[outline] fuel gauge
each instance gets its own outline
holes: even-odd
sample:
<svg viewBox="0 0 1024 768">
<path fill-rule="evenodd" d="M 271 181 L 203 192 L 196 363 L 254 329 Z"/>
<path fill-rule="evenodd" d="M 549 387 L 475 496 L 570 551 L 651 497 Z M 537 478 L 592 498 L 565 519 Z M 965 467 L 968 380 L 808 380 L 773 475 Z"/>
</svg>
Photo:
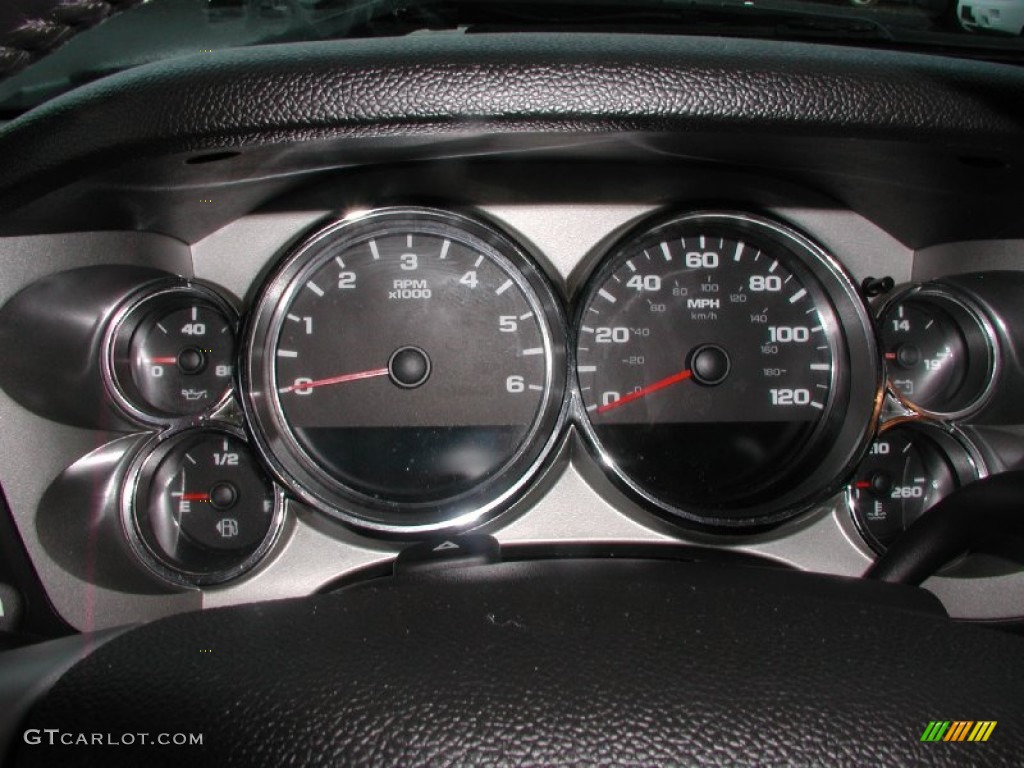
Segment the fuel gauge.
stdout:
<svg viewBox="0 0 1024 768">
<path fill-rule="evenodd" d="M 158 441 L 150 451 L 146 451 L 129 477 L 130 484 L 123 496 L 123 511 L 126 531 L 136 553 L 151 570 L 169 582 L 197 585 L 214 584 L 233 578 L 254 565 L 271 544 L 280 521 L 280 502 L 274 486 L 255 460 L 241 434 L 226 428 L 187 430 Z"/>
<path fill-rule="evenodd" d="M 978 478 L 981 464 L 967 443 L 947 429 L 927 422 L 897 421 L 885 426 L 874 442 L 848 490 L 848 497 L 856 524 L 867 542 L 876 552 L 883 552 L 913 522 L 941 499 L 959 487 Z"/>
</svg>

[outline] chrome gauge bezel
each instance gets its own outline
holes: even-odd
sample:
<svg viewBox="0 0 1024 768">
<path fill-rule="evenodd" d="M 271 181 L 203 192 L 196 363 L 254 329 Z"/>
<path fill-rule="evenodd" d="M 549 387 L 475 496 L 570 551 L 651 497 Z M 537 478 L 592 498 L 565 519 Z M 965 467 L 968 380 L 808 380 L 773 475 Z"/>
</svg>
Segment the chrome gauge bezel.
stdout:
<svg viewBox="0 0 1024 768">
<path fill-rule="evenodd" d="M 637 504 L 674 524 L 705 531 L 732 534 L 760 531 L 794 518 L 840 490 L 847 475 L 859 461 L 871 441 L 885 395 L 880 351 L 876 342 L 872 317 L 853 279 L 833 256 L 800 232 L 778 220 L 741 211 L 725 210 L 699 210 L 685 213 L 663 212 L 639 221 L 609 247 L 584 284 L 575 300 L 572 348 L 575 359 L 584 312 L 590 298 L 619 266 L 638 240 L 681 225 L 727 227 L 739 234 L 782 245 L 803 270 L 810 274 L 823 292 L 835 321 L 830 331 L 834 362 L 833 382 L 828 408 L 845 410 L 845 418 L 831 422 L 835 433 L 829 444 L 817 446 L 824 452 L 821 459 L 805 479 L 775 497 L 742 509 L 741 514 L 723 517 L 666 503 L 625 472 L 605 450 L 586 412 L 578 372 L 572 371 L 574 419 L 583 433 L 588 450 L 615 486 Z M 824 416 L 814 432 L 819 439 L 826 422 Z"/>
<path fill-rule="evenodd" d="M 550 460 L 561 438 L 569 410 L 567 333 L 565 317 L 551 282 L 524 248 L 498 228 L 471 215 L 433 208 L 405 206 L 375 209 L 332 220 L 299 241 L 275 269 L 256 298 L 243 335 L 241 362 L 239 366 L 241 398 L 257 449 L 282 484 L 299 500 L 356 529 L 411 538 L 478 525 L 509 508 L 530 486 Z M 531 428 L 511 458 L 474 488 L 441 502 L 405 503 L 373 498 L 344 485 L 319 467 L 290 430 L 276 390 L 276 357 L 273 351 L 288 309 L 306 279 L 347 242 L 406 231 L 410 225 L 484 247 L 492 259 L 504 268 L 535 307 L 543 339 L 544 357 L 548 361 L 542 400 Z"/>
<path fill-rule="evenodd" d="M 909 299 L 934 297 L 942 302 L 949 302 L 975 325 L 987 356 L 985 373 L 986 383 L 981 392 L 963 408 L 951 411 L 932 410 L 919 405 L 896 389 L 892 382 L 888 364 L 884 360 L 886 388 L 891 396 L 910 412 L 926 418 L 941 420 L 960 421 L 979 412 L 992 398 L 996 382 L 1002 367 L 1001 353 L 995 330 L 987 315 L 972 299 L 953 288 L 939 283 L 927 283 L 908 286 L 892 295 L 876 312 L 876 321 L 880 324 L 888 311 L 901 302 Z"/>
<path fill-rule="evenodd" d="M 870 442 L 873 442 L 890 430 L 897 428 L 909 428 L 920 431 L 944 451 L 962 485 L 988 476 L 988 469 L 982 454 L 974 444 L 963 432 L 953 425 L 941 422 L 925 416 L 909 415 L 892 418 L 881 424 Z M 870 556 L 877 557 L 885 552 L 886 548 L 881 545 L 860 518 L 856 511 L 852 481 L 847 484 L 843 494 L 843 501 L 847 514 L 859 536 L 859 542 Z M 950 447 L 955 451 L 963 451 L 959 456 L 951 456 Z"/>
<path fill-rule="evenodd" d="M 181 278 L 170 277 L 158 279 L 141 286 L 128 295 L 118 306 L 107 323 L 104 335 L 100 371 L 106 394 L 124 416 L 143 427 L 179 429 L 191 424 L 201 423 L 222 409 L 233 398 L 236 375 L 232 376 L 225 391 L 203 410 L 194 414 L 174 414 L 162 413 L 133 396 L 130 386 L 126 385 L 120 372 L 128 355 L 127 349 L 132 337 L 151 306 L 173 297 L 182 297 L 186 300 L 199 300 L 210 304 L 227 318 L 237 346 L 239 319 L 237 311 L 217 292 L 201 284 Z"/>
<path fill-rule="evenodd" d="M 285 518 L 285 496 L 280 486 L 270 477 L 274 504 L 270 528 L 258 548 L 230 568 L 200 572 L 187 570 L 169 563 L 150 548 L 139 528 L 136 512 L 136 501 L 144 480 L 159 464 L 176 443 L 194 434 L 206 433 L 227 435 L 246 444 L 255 459 L 259 459 L 251 441 L 241 428 L 221 423 L 208 423 L 203 426 L 189 426 L 170 429 L 153 436 L 138 447 L 131 459 L 120 490 L 120 517 L 122 531 L 131 551 L 148 572 L 167 584 L 180 588 L 192 589 L 216 586 L 238 579 L 260 564 L 279 539 Z"/>
</svg>

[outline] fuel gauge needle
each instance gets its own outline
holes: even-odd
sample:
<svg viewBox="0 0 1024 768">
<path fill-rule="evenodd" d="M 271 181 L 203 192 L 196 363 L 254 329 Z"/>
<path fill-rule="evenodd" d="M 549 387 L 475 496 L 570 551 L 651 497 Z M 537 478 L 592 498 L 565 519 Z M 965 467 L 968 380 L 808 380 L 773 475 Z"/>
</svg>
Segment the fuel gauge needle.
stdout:
<svg viewBox="0 0 1024 768">
<path fill-rule="evenodd" d="M 374 369 L 306 382 L 293 384 L 285 387 L 279 388 L 278 392 L 283 394 L 292 392 L 298 390 L 306 390 L 331 385 L 388 375 L 389 370 L 386 366 L 385 368 Z"/>
<path fill-rule="evenodd" d="M 692 372 L 689 368 L 659 380 L 638 390 L 627 394 L 596 409 L 596 413 L 601 414 L 618 407 L 646 396 L 662 389 L 691 378 Z"/>
</svg>

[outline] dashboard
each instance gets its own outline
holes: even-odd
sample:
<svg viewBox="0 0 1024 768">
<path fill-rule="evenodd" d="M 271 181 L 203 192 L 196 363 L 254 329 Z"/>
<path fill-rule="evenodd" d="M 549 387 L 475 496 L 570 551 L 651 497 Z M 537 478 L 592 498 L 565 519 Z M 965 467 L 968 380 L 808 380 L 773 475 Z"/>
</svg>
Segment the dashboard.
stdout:
<svg viewBox="0 0 1024 768">
<path fill-rule="evenodd" d="M 57 615 L 75 630 L 103 628 L 196 609 L 307 595 L 387 569 L 407 545 L 470 531 L 494 535 L 506 553 L 542 548 L 695 547 L 746 553 L 803 570 L 857 576 L 927 507 L 962 484 L 1021 464 L 1018 356 L 1023 325 L 1015 302 L 1024 238 L 1017 210 L 1013 119 L 984 102 L 992 81 L 984 64 L 964 65 L 952 76 L 940 59 L 744 41 L 545 34 L 408 38 L 398 51 L 385 40 L 232 51 L 130 71 L 67 96 L 80 120 L 65 122 L 60 101 L 2 136 L 8 153 L 24 157 L 3 181 L 0 337 L 13 354 L 0 374 L 2 418 L 11 446 L 0 459 L 0 478 L 19 537 Z M 1019 547 L 1007 540 L 934 576 L 927 585 L 957 618 L 1006 619 L 1023 616 Z M 310 72 L 321 82 L 319 108 L 309 111 Z M 1001 68 L 1002 105 L 1018 84 Z M 603 51 L 607 69 L 578 67 Z M 772 99 L 795 107 L 765 116 Z M 858 98 L 833 98 L 837 81 Z"/>
<path fill-rule="evenodd" d="M 67 764 L 222 764 L 700 762 L 711 764 L 1012 764 L 1020 750 L 1024 562 L 1016 506 L 1024 464 L 1021 168 L 1024 164 L 1024 74 L 1010 65 L 847 46 L 670 35 L 460 31 L 197 52 L 102 77 L 0 127 L 0 198 L 0 485 L 0 630 L 14 622 L 22 593 L 23 623 L 0 660 L 0 753 L 20 764 L 52 764 L 63 745 L 25 737 L 51 729 L 119 737 L 118 748 L 67 746 Z M 950 511 L 989 535 L 924 581 L 876 569 Z M 937 718 L 974 718 L 987 742 L 932 743 Z M 124 742 L 125 735 L 201 734 L 203 750 Z"/>
<path fill-rule="evenodd" d="M 310 594 L 389 568 L 397 553 L 419 539 L 436 542 L 468 530 L 494 535 L 506 554 L 538 547 L 667 551 L 680 544 L 748 553 L 804 570 L 859 576 L 900 532 L 942 496 L 984 474 L 1016 466 L 1024 446 L 1015 421 L 1021 320 L 1013 298 L 1023 241 L 942 243 L 915 251 L 876 223 L 803 187 L 741 170 L 671 169 L 643 168 L 658 196 L 632 194 L 613 202 L 573 199 L 589 182 L 616 173 L 603 161 L 507 164 L 487 158 L 372 167 L 273 198 L 260 210 L 233 218 L 191 244 L 153 232 L 76 232 L 4 239 L 8 257 L 0 331 L 10 346 L 30 327 L 33 341 L 3 373 L 4 423 L 22 439 L 0 469 L 14 517 L 57 613 L 76 629 L 101 628 L 199 608 Z M 975 553 L 927 582 L 953 615 L 980 620 L 1021 616 L 1019 552 L 1006 543 L 991 553 Z M 561 180 L 535 200 L 517 200 L 516 183 L 532 188 L 555 167 Z M 310 194 L 335 206 L 309 206 Z M 378 189 L 409 190 L 401 199 Z"/>
</svg>

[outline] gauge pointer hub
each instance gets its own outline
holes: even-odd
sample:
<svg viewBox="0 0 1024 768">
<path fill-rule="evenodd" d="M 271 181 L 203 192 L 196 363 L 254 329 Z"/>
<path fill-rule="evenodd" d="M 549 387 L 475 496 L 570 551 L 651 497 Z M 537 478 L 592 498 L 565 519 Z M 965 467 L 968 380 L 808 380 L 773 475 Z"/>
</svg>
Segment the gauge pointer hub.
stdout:
<svg viewBox="0 0 1024 768">
<path fill-rule="evenodd" d="M 426 382 L 431 372 L 431 362 L 427 353 L 418 347 L 412 346 L 405 346 L 396 350 L 391 356 L 388 363 L 388 370 L 391 381 L 397 386 L 408 389 L 417 388 Z"/>
<path fill-rule="evenodd" d="M 690 357 L 690 367 L 694 381 L 705 386 L 713 386 L 721 383 L 729 374 L 731 367 L 731 363 L 728 355 L 722 347 L 712 344 L 705 344 L 694 349 Z"/>
</svg>

